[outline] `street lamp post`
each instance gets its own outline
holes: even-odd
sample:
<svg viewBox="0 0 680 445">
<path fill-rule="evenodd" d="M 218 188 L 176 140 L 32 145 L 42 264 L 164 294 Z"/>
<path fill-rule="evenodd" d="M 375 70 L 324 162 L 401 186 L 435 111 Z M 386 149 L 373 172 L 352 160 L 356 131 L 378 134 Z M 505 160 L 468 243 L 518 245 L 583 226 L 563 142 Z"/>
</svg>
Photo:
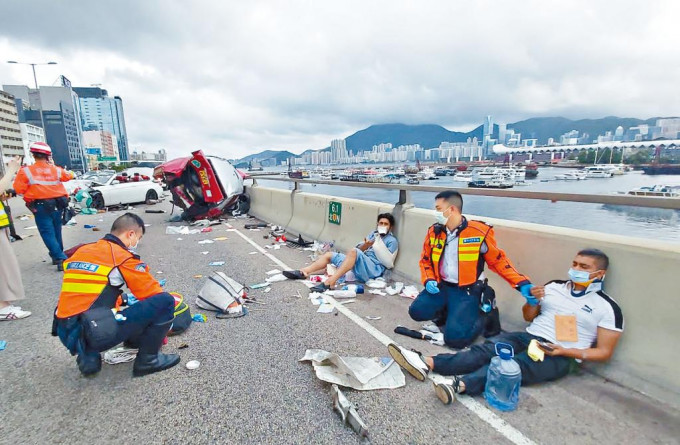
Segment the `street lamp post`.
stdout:
<svg viewBox="0 0 680 445">
<path fill-rule="evenodd" d="M 40 97 L 39 89 L 37 80 L 36 71 L 35 69 L 36 65 L 55 65 L 58 63 L 53 61 L 42 63 L 32 63 L 12 61 L 7 61 L 7 63 L 12 64 L 31 65 L 34 79 L 35 88 L 38 94 L 40 101 L 40 106 L 39 111 L 43 130 L 45 137 L 46 141 L 47 133 L 44 118 L 43 116 L 42 101 Z"/>
</svg>

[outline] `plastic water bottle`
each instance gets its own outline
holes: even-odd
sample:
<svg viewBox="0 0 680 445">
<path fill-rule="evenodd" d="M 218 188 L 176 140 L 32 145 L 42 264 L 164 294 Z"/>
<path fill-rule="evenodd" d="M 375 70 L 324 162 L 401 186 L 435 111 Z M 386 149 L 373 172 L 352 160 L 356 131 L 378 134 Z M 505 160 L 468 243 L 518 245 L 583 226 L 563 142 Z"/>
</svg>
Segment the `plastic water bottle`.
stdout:
<svg viewBox="0 0 680 445">
<path fill-rule="evenodd" d="M 489 405 L 492 407 L 502 411 L 511 411 L 516 409 L 519 399 L 519 393 L 521 381 L 521 370 L 519 364 L 513 359 L 514 353 L 512 346 L 505 343 L 496 343 L 495 348 L 497 356 L 492 358 L 487 373 L 487 378 L 484 395 Z"/>
</svg>

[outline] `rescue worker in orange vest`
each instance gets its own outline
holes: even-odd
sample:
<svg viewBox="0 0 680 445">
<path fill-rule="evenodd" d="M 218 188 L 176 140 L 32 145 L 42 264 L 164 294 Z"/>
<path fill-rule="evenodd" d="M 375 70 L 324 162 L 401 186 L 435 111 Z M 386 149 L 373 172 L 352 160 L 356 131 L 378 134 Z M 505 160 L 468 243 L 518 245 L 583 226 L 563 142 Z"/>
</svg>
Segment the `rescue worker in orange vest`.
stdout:
<svg viewBox="0 0 680 445">
<path fill-rule="evenodd" d="M 57 266 L 58 272 L 63 270 L 62 261 L 67 258 L 64 253 L 62 237 L 62 224 L 61 213 L 68 205 L 68 195 L 62 182 L 68 181 L 74 178 L 74 174 L 59 167 L 53 165 L 48 162 L 52 154 L 51 148 L 45 142 L 36 142 L 31 145 L 29 149 L 36 161 L 33 165 L 23 167 L 16 176 L 13 187 L 17 194 L 22 195 L 27 206 L 34 215 L 36 224 L 42 239 L 48 250 L 53 264 Z"/>
<path fill-rule="evenodd" d="M 64 278 L 55 315 L 53 335 L 58 335 L 62 342 L 77 359 L 79 370 L 84 375 L 93 375 L 101 369 L 101 352 L 123 342 L 128 346 L 138 348 L 138 353 L 133 365 L 133 376 L 141 376 L 171 368 L 180 362 L 180 355 L 159 353 L 163 341 L 173 323 L 175 302 L 172 295 L 164 292 L 160 284 L 149 272 L 149 268 L 134 252 L 145 232 L 144 221 L 134 213 L 127 213 L 115 219 L 110 233 L 97 242 L 80 247 L 64 264 Z M 121 296 L 124 284 L 138 301 L 120 310 L 123 303 Z"/>
<path fill-rule="evenodd" d="M 500 322 L 492 289 L 486 285 L 484 274 L 485 263 L 528 299 L 532 298 L 530 292 L 532 285 L 528 277 L 518 272 L 502 250 L 497 247 L 492 226 L 480 221 L 467 220 L 462 214 L 463 202 L 462 197 L 457 191 L 443 191 L 435 197 L 437 222 L 428 229 L 420 261 L 421 278 L 425 288 L 409 307 L 409 315 L 416 321 L 432 320 L 442 329 L 445 344 L 461 349 L 470 345 L 484 329 L 487 337 L 500 333 Z"/>
</svg>

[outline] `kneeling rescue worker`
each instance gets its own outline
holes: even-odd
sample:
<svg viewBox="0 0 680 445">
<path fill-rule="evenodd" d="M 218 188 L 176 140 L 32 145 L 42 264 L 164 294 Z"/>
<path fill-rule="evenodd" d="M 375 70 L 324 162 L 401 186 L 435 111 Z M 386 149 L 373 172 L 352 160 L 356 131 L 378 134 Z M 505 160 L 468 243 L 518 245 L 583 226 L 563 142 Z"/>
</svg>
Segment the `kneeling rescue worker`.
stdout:
<svg viewBox="0 0 680 445">
<path fill-rule="evenodd" d="M 133 376 L 140 376 L 164 370 L 174 366 L 180 362 L 180 355 L 159 353 L 162 343 L 172 325 L 174 314 L 174 297 L 165 291 L 149 272 L 148 266 L 134 252 L 145 231 L 144 220 L 132 213 L 126 213 L 115 220 L 110 233 L 97 242 L 80 247 L 64 264 L 64 279 L 56 311 L 53 332 L 77 359 L 79 370 L 84 375 L 96 374 L 101 368 L 101 352 L 123 342 L 128 346 L 138 348 L 138 353 L 133 366 Z M 127 286 L 138 302 L 120 311 L 123 284 Z"/>
</svg>

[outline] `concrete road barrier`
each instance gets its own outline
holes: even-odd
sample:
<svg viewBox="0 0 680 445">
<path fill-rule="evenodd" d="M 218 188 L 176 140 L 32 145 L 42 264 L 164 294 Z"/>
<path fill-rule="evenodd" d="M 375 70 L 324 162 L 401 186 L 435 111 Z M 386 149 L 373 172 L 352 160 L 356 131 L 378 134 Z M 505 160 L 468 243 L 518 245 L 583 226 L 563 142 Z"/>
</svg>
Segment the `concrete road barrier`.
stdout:
<svg viewBox="0 0 680 445">
<path fill-rule="evenodd" d="M 680 306 L 676 303 L 680 281 L 680 246 L 656 241 L 550 226 L 466 215 L 470 219 L 479 219 L 493 225 L 499 246 L 504 249 L 518 270 L 530 276 L 534 284 L 542 284 L 553 279 L 566 279 L 567 271 L 576 252 L 587 247 L 602 249 L 612 260 L 605 282 L 605 291 L 621 306 L 625 321 L 625 331 L 614 358 L 606 365 L 587 365 L 591 370 L 623 385 L 641 391 L 676 407 L 680 406 L 680 374 L 676 371 L 680 361 L 674 352 L 679 332 Z M 397 220 L 396 233 L 400 246 L 395 271 L 416 282 L 421 281 L 418 261 L 427 229 L 435 220 L 433 211 L 414 207 L 408 204 L 392 206 L 382 203 L 262 187 L 256 185 L 247 189 L 251 199 L 251 214 L 261 219 L 283 225 L 292 233 L 324 241 L 335 241 L 336 249 L 343 251 L 353 247 L 375 228 L 377 214 L 391 211 Z M 523 329 L 526 325 L 521 316 L 522 297 L 496 274 L 488 272 L 490 282 L 496 290 L 503 324 L 505 330 Z M 341 225 L 330 224 L 328 218 L 330 201 L 342 202 Z"/>
</svg>

